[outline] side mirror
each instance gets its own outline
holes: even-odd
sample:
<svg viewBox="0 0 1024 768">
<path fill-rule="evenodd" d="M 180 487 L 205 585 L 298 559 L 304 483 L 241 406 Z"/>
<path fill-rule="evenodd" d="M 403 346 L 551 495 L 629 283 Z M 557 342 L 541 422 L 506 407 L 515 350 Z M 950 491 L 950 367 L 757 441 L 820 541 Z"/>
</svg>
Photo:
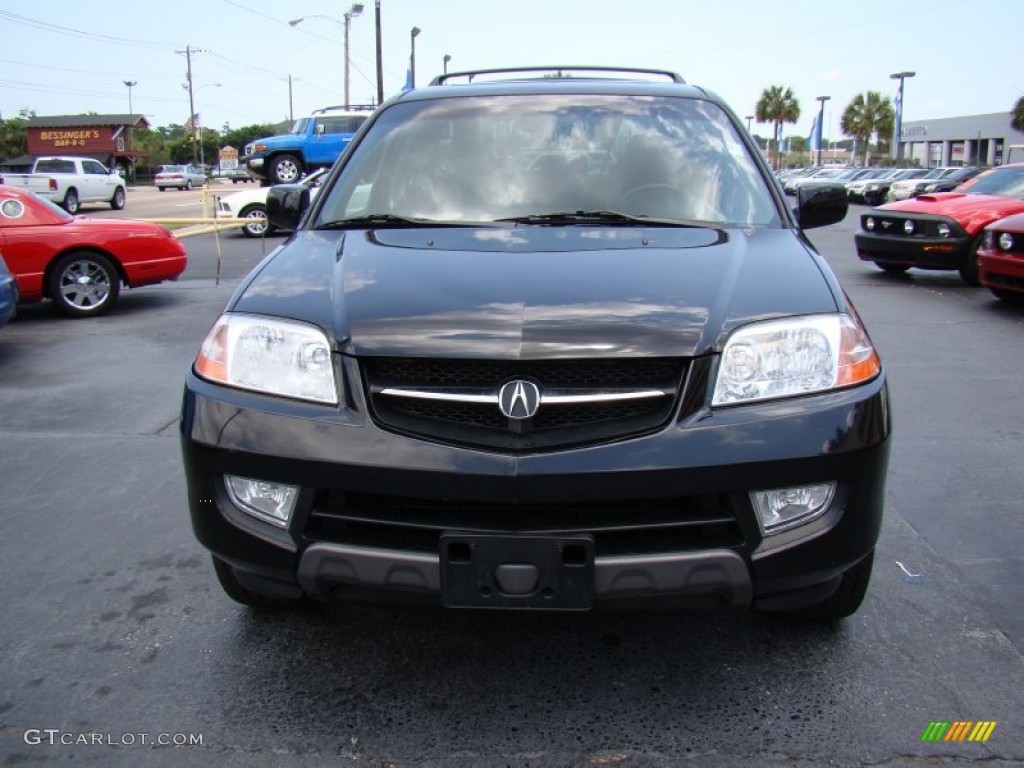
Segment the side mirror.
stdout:
<svg viewBox="0 0 1024 768">
<path fill-rule="evenodd" d="M 842 221 L 847 215 L 849 203 L 845 186 L 841 184 L 823 183 L 819 184 L 805 184 L 798 187 L 796 214 L 801 229 L 809 229 L 829 225 Z"/>
<path fill-rule="evenodd" d="M 311 197 L 309 187 L 302 184 L 284 184 L 271 187 L 268 191 L 266 203 L 267 217 L 270 223 L 275 227 L 289 231 L 296 229 L 303 215 L 310 205 Z"/>
<path fill-rule="evenodd" d="M 315 133 L 317 137 L 321 137 L 325 134 L 326 130 L 325 124 L 321 123 L 316 125 L 315 129 Z"/>
</svg>

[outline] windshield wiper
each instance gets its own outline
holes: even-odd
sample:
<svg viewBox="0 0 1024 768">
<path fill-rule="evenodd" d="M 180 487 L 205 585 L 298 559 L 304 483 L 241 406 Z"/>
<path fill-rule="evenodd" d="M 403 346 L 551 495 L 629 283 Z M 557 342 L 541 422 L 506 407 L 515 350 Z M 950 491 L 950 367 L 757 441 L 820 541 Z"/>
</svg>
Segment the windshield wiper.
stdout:
<svg viewBox="0 0 1024 768">
<path fill-rule="evenodd" d="M 532 214 L 498 219 L 495 221 L 522 224 L 554 225 L 589 224 L 602 224 L 606 223 L 617 224 L 688 226 L 692 227 L 707 226 L 707 224 L 682 220 L 630 214 L 609 210 L 581 211 L 571 212 L 560 212 L 540 214 Z"/>
<path fill-rule="evenodd" d="M 314 229 L 349 229 L 400 228 L 404 227 L 415 228 L 444 228 L 487 227 L 494 226 L 492 222 L 484 221 L 441 220 L 398 216 L 393 214 L 377 213 L 340 219 L 320 224 Z"/>
<path fill-rule="evenodd" d="M 315 229 L 377 228 L 390 227 L 407 227 L 430 226 L 437 223 L 429 220 L 403 217 L 384 213 L 378 213 L 340 219 L 320 224 Z"/>
</svg>

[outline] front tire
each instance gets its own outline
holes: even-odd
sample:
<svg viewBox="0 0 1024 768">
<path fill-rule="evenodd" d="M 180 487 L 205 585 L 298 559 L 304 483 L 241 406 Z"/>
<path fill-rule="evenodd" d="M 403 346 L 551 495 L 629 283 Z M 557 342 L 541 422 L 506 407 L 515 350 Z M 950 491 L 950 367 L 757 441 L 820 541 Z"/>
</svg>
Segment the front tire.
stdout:
<svg viewBox="0 0 1024 768">
<path fill-rule="evenodd" d="M 968 249 L 964 262 L 959 269 L 959 273 L 963 281 L 970 286 L 976 287 L 981 285 L 978 272 L 977 258 L 977 252 L 983 241 L 983 234 L 979 234 L 971 243 Z"/>
<path fill-rule="evenodd" d="M 62 257 L 55 263 L 49 276 L 49 294 L 64 315 L 75 318 L 97 316 L 105 313 L 112 307 L 118 298 L 120 286 L 120 276 L 112 261 L 104 255 L 87 251 L 72 251 Z"/>
<path fill-rule="evenodd" d="M 275 183 L 293 183 L 298 181 L 302 173 L 302 163 L 293 155 L 284 154 L 276 157 L 272 160 L 268 169 L 270 178 Z"/>
<path fill-rule="evenodd" d="M 302 599 L 273 597 L 256 592 L 242 584 L 238 579 L 233 568 L 227 563 L 215 556 L 212 556 L 213 566 L 219 582 L 225 593 L 233 600 L 251 608 L 255 611 L 265 613 L 286 611 L 299 607 L 302 603 Z"/>
<path fill-rule="evenodd" d="M 118 187 L 110 201 L 110 205 L 113 210 L 122 210 L 125 206 L 126 198 L 125 189 L 122 187 Z"/>
<path fill-rule="evenodd" d="M 269 232 L 269 226 L 266 214 L 265 206 L 260 204 L 254 204 L 243 209 L 238 217 L 252 220 L 242 227 L 242 233 L 246 236 L 252 238 L 258 238 L 262 237 Z"/>
<path fill-rule="evenodd" d="M 77 191 L 72 188 L 67 190 L 62 205 L 69 214 L 73 215 L 77 214 L 80 208 L 80 202 Z"/>
</svg>

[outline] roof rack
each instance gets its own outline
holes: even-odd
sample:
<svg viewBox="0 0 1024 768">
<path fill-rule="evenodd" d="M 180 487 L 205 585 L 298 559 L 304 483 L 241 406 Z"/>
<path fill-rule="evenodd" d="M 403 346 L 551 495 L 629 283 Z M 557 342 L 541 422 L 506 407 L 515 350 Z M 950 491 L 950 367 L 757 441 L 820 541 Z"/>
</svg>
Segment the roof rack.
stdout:
<svg viewBox="0 0 1024 768">
<path fill-rule="evenodd" d="M 430 82 L 430 86 L 443 85 L 455 78 L 468 78 L 471 83 L 474 77 L 482 75 L 499 75 L 519 73 L 547 73 L 543 76 L 554 79 L 563 78 L 573 78 L 573 72 L 626 74 L 635 75 L 648 75 L 665 78 L 674 83 L 685 84 L 685 80 L 678 74 L 667 70 L 642 68 L 592 66 L 588 65 L 578 66 L 564 66 L 539 66 L 472 70 L 448 73 L 437 76 Z"/>
<path fill-rule="evenodd" d="M 369 104 L 351 104 L 349 105 L 338 105 L 328 106 L 323 108 L 312 110 L 311 114 L 322 114 L 329 111 L 338 110 L 358 111 L 375 110 L 377 105 Z"/>
</svg>

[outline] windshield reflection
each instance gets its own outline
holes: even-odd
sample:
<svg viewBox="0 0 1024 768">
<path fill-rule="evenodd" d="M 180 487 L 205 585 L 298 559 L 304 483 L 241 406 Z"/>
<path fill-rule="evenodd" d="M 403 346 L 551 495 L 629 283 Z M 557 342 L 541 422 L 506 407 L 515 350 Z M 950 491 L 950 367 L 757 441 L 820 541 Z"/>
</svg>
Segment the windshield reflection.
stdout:
<svg viewBox="0 0 1024 768">
<path fill-rule="evenodd" d="M 354 149 L 317 218 L 316 227 L 351 218 L 384 214 L 406 218 L 460 222 L 482 222 L 575 211 L 612 211 L 640 217 L 707 222 L 713 226 L 779 226 L 779 215 L 763 177 L 727 115 L 714 103 L 693 99 L 573 94 L 454 98 L 396 104 L 382 112 L 374 127 Z"/>
</svg>

